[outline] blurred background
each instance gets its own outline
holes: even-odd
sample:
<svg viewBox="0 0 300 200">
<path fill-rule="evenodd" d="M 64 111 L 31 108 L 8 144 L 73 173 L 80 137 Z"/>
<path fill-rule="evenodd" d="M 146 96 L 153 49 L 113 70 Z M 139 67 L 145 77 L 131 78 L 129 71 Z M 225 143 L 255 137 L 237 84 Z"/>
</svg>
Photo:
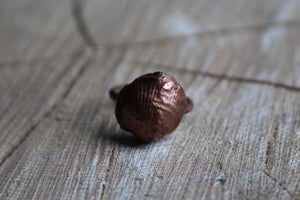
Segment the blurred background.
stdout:
<svg viewBox="0 0 300 200">
<path fill-rule="evenodd" d="M 282 29 L 278 30 L 276 26 L 283 26 L 295 22 L 298 26 L 300 1 L 296 0 L 255 0 L 251 1 L 241 0 L 188 0 L 184 1 L 176 0 L 156 0 L 152 1 L 142 0 L 126 0 L 122 1 L 94 0 L 81 1 L 77 0 L 62 0 L 42 1 L 32 0 L 16 1 L 2 0 L 0 10 L 1 30 L 0 34 L 1 38 L 0 44 L 2 48 L 1 57 L 7 59 L 11 57 L 13 52 L 16 57 L 31 57 L 33 53 L 27 49 L 32 47 L 42 54 L 49 55 L 53 44 L 57 46 L 55 39 L 65 43 L 78 43 L 79 37 L 74 23 L 80 23 L 79 27 L 86 29 L 93 41 L 98 45 L 125 44 L 144 41 L 158 43 L 168 39 L 176 40 L 178 36 L 185 39 L 199 38 L 202 34 L 206 35 L 224 34 L 230 37 L 241 32 L 247 33 L 261 28 L 261 43 L 268 45 L 274 41 L 282 40 Z M 48 44 L 46 49 L 41 47 L 44 43 Z M 64 48 L 68 47 L 60 44 Z"/>
</svg>

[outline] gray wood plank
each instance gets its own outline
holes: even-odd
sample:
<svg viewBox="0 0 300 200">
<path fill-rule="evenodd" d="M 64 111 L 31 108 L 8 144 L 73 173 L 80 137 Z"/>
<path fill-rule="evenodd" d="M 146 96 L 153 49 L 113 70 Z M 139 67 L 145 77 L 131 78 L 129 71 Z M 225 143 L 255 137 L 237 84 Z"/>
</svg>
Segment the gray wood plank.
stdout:
<svg viewBox="0 0 300 200">
<path fill-rule="evenodd" d="M 175 69 L 167 69 L 157 66 L 135 63 L 136 52 L 129 50 L 100 50 L 98 56 L 91 62 L 83 75 L 76 83 L 64 102 L 45 118 L 41 122 L 0 168 L 1 182 L 1 197 L 47 199 L 72 199 L 76 198 L 99 199 L 130 199 L 134 198 L 145 199 L 196 199 L 200 197 L 210 199 L 296 199 L 299 195 L 299 135 L 299 119 L 300 97 L 299 93 L 272 86 L 248 83 L 239 83 L 228 80 L 218 80 L 192 73 L 179 71 Z M 138 144 L 134 137 L 118 128 L 113 114 L 114 106 L 107 94 L 109 87 L 116 83 L 126 82 L 141 74 L 158 70 L 163 70 L 174 76 L 185 86 L 187 93 L 195 102 L 195 110 L 185 117 L 175 132 L 159 141 L 148 145 Z"/>
<path fill-rule="evenodd" d="M 44 117 L 63 97 L 69 88 L 80 73 L 87 58 L 84 51 L 79 51 L 74 54 L 69 56 L 69 58 L 54 58 L 47 60 L 3 64 L 0 68 L 0 131 L 0 163 L 2 163 L 23 139 L 27 136 L 43 116 Z"/>
<path fill-rule="evenodd" d="M 131 0 L 123 1 L 117 4 L 113 1 L 98 1 L 90 0 L 85 2 L 84 11 L 87 24 L 94 38 L 99 45 L 113 46 L 113 48 L 120 48 L 120 44 L 130 48 L 135 48 L 139 56 L 135 58 L 141 61 L 199 71 L 212 72 L 217 75 L 223 74 L 237 78 L 241 77 L 260 81 L 264 81 L 268 84 L 278 85 L 298 91 L 300 87 L 300 62 L 299 58 L 300 50 L 299 32 L 300 28 L 300 15 L 298 11 L 300 7 L 299 1 L 255 1 L 231 0 L 225 3 L 217 1 L 206 0 L 196 1 L 192 0 L 186 1 L 139 1 Z M 178 56 L 182 59 L 174 59 Z"/>
<path fill-rule="evenodd" d="M 71 2 L 67 0 L 54 0 L 49 1 L 45 0 L 30 0 L 18 1 L 2 0 L 0 8 L 0 22 L 1 26 L 0 33 L 0 63 L 14 62 L 18 62 L 41 59 L 48 59 L 54 56 L 69 56 L 76 49 L 84 47 L 84 44 L 77 31 L 71 11 Z"/>
<path fill-rule="evenodd" d="M 83 67 L 83 64 L 87 58 L 86 45 L 83 43 L 79 33 L 76 28 L 71 10 L 71 2 L 67 1 L 39 1 L 35 0 L 21 1 L 9 1 L 5 0 L 0 2 L 0 22 L 1 26 L 0 33 L 0 111 L 0 163 L 4 160 L 23 139 L 29 134 L 31 130 L 43 116 L 47 114 L 66 92 Z"/>
<path fill-rule="evenodd" d="M 300 193 L 300 142 L 299 138 L 300 126 L 299 37 L 300 1 L 260 0 L 249 1 L 233 0 L 222 3 L 218 1 L 145 1 L 127 0 L 122 2 L 108 1 L 43 1 L 31 0 L 19 2 L 5 0 L 0 2 L 0 46 L 5 46 L 0 51 L 0 125 L 1 131 L 0 138 L 1 158 L 4 162 L 0 167 L 0 199 L 222 199 L 299 199 Z M 107 91 L 114 85 L 131 81 L 140 74 L 161 70 L 174 76 L 184 87 L 188 95 L 194 100 L 195 110 L 186 116 L 175 132 L 154 143 L 145 145 L 138 143 L 132 135 L 119 129 L 114 116 L 114 104 L 108 98 Z M 85 54 L 87 48 L 95 50 L 95 56 Z M 100 46 L 96 49 L 94 41 Z"/>
<path fill-rule="evenodd" d="M 85 1 L 84 10 L 86 21 L 91 32 L 98 44 L 112 44 L 127 43 L 158 40 L 160 43 L 162 39 L 172 39 L 173 37 L 182 36 L 190 37 L 191 34 L 216 31 L 227 29 L 237 32 L 243 27 L 262 25 L 274 22 L 281 22 L 293 20 L 300 20 L 299 9 L 300 5 L 299 1 L 261 0 L 254 0 L 250 1 L 240 0 L 229 0 L 225 2 L 221 2 L 217 0 L 192 0 L 180 1 L 156 0 L 152 1 L 142 0 L 126 0 L 119 2 L 106 0 L 102 1 L 92 0 Z"/>
</svg>

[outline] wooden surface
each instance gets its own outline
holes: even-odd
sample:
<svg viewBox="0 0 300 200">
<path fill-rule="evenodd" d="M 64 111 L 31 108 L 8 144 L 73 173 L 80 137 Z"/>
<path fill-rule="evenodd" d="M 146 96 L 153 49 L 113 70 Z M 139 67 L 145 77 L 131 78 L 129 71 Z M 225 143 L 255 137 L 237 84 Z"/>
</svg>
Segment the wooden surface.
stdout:
<svg viewBox="0 0 300 200">
<path fill-rule="evenodd" d="M 280 0 L 231 0 L 225 1 L 209 0 L 167 1 L 127 0 L 123 1 L 73 0 L 31 0 L 21 1 L 1 0 L 0 5 L 0 167 L 0 199 L 300 199 L 300 4 L 299 0 L 284 1 Z M 180 125 L 173 133 L 154 143 L 145 145 L 138 143 L 132 135 L 119 129 L 114 116 L 114 104 L 108 97 L 109 87 L 131 81 L 139 75 L 158 70 L 163 71 L 175 77 L 183 86 L 188 96 L 192 98 L 195 104 L 194 110 L 184 117 Z"/>
</svg>

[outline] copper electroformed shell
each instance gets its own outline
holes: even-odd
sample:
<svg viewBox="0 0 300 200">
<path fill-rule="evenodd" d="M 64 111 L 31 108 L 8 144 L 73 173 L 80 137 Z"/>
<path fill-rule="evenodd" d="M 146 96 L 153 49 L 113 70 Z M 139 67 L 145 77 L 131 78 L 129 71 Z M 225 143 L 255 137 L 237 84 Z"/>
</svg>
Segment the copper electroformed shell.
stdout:
<svg viewBox="0 0 300 200">
<path fill-rule="evenodd" d="M 179 83 L 172 77 L 162 72 L 156 72 L 152 73 L 146 74 L 136 79 L 130 84 L 123 86 L 118 86 L 110 90 L 110 97 L 114 100 L 116 100 L 116 105 L 115 114 L 118 122 L 121 128 L 132 133 L 140 140 L 144 142 L 150 142 L 155 141 L 167 134 L 168 134 L 175 130 L 180 122 L 184 114 L 191 111 L 193 107 L 192 101 L 186 97 L 183 89 Z"/>
</svg>

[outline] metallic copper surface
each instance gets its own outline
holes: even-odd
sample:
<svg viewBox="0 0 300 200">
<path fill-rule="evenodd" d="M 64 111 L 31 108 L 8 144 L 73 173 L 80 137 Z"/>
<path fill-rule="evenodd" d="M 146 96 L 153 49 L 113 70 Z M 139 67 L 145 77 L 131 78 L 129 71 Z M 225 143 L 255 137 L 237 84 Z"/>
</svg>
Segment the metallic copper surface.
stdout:
<svg viewBox="0 0 300 200">
<path fill-rule="evenodd" d="M 190 99 L 186 97 L 183 89 L 177 81 L 172 77 L 162 72 L 156 72 L 152 73 L 146 74 L 136 79 L 130 84 L 123 86 L 118 86 L 111 89 L 109 93 L 111 98 L 116 101 L 116 105 L 115 114 L 118 122 L 121 128 L 132 133 L 140 140 L 144 142 L 151 142 L 157 140 L 165 135 L 170 133 L 176 129 L 181 120 L 183 115 L 193 109 L 193 103 Z"/>
</svg>

